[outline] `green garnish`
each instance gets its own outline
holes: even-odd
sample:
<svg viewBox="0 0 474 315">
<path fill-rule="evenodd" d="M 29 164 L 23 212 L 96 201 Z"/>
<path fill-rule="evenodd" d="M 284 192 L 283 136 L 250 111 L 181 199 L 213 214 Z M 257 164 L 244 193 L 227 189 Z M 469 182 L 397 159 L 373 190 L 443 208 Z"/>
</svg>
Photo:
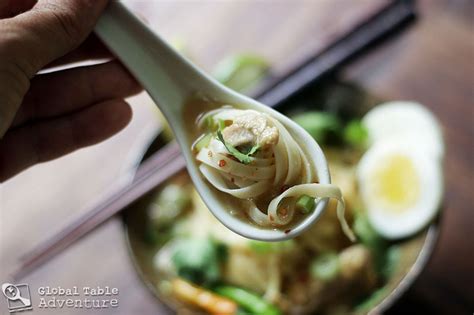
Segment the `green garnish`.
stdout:
<svg viewBox="0 0 474 315">
<path fill-rule="evenodd" d="M 353 120 L 347 124 L 344 128 L 343 133 L 343 137 L 345 142 L 355 147 L 363 147 L 367 144 L 368 138 L 368 131 L 366 127 L 365 127 L 360 120 Z"/>
<path fill-rule="evenodd" d="M 184 239 L 177 244 L 172 254 L 171 260 L 179 276 L 198 285 L 211 285 L 219 281 L 221 277 L 221 264 L 226 258 L 226 246 L 210 239 Z"/>
<path fill-rule="evenodd" d="M 291 117 L 294 121 L 302 127 L 317 141 L 324 144 L 331 138 L 336 138 L 342 129 L 342 124 L 339 118 L 335 115 L 330 113 L 315 111 L 311 111 L 300 114 Z"/>
<path fill-rule="evenodd" d="M 392 257 L 388 257 L 388 245 L 387 241 L 380 236 L 374 229 L 370 223 L 366 214 L 359 210 L 355 211 L 355 215 L 356 213 L 352 228 L 353 228 L 355 234 L 361 243 L 371 250 L 374 259 L 375 267 L 376 271 L 380 274 L 385 277 L 386 272 L 388 274 L 391 267 L 387 265 Z"/>
<path fill-rule="evenodd" d="M 212 132 L 217 131 L 222 131 L 226 126 L 225 121 L 221 119 L 217 120 L 217 121 L 211 116 L 207 116 L 204 121 L 204 126 L 205 124 L 206 129 Z"/>
<path fill-rule="evenodd" d="M 381 270 L 382 276 L 383 274 L 384 279 L 388 279 L 389 277 L 393 275 L 399 266 L 400 254 L 400 250 L 399 246 L 395 245 L 391 245 L 386 251 L 385 256 L 385 263 Z"/>
<path fill-rule="evenodd" d="M 307 214 L 313 211 L 314 209 L 315 203 L 315 199 L 307 195 L 303 195 L 299 197 L 296 203 L 296 207 L 301 213 L 306 214 Z"/>
<path fill-rule="evenodd" d="M 194 148 L 198 152 L 202 150 L 203 148 L 208 147 L 209 144 L 212 138 L 212 134 L 209 133 L 202 137 L 195 143 Z"/>
<path fill-rule="evenodd" d="M 220 119 L 218 121 L 218 130 L 221 131 L 226 127 L 225 122 L 224 120 Z"/>
<path fill-rule="evenodd" d="M 253 155 L 259 148 L 259 146 L 257 145 L 251 147 L 250 146 L 246 147 L 245 147 L 241 150 L 243 151 L 238 151 L 240 152 L 247 155 Z"/>
<path fill-rule="evenodd" d="M 316 278 L 324 281 L 328 281 L 334 279 L 339 273 L 340 269 L 339 258 L 336 253 L 327 253 L 321 255 L 314 260 L 311 265 L 310 268 L 311 275 Z"/>
<path fill-rule="evenodd" d="M 248 164 L 252 162 L 253 160 L 254 159 L 250 156 L 253 154 L 259 149 L 258 145 L 253 146 L 248 152 L 249 153 L 243 153 L 238 150 L 230 144 L 226 143 L 220 130 L 218 130 L 217 133 L 218 140 L 221 141 L 226 148 L 229 153 L 236 158 L 242 163 L 244 164 Z"/>
<path fill-rule="evenodd" d="M 236 287 L 232 286 L 220 286 L 213 289 L 218 294 L 228 298 L 236 302 L 240 306 L 244 309 L 248 311 L 252 314 L 267 315 L 280 315 L 281 313 L 279 309 L 273 305 L 267 302 L 260 296 L 254 293 L 241 288 Z"/>
<path fill-rule="evenodd" d="M 212 116 L 210 115 L 206 117 L 204 121 L 204 124 L 207 130 L 212 131 L 214 131 L 218 129 L 216 124 Z"/>
<path fill-rule="evenodd" d="M 295 243 L 293 240 L 289 240 L 277 242 L 267 242 L 254 240 L 250 240 L 248 244 L 250 249 L 257 253 L 264 254 L 270 253 L 279 252 L 290 250 L 295 247 Z"/>
<path fill-rule="evenodd" d="M 368 220 L 367 215 L 363 213 L 359 210 L 357 210 L 352 228 L 353 228 L 354 232 L 362 244 L 366 245 L 369 249 L 378 250 L 381 248 L 385 248 L 386 244 L 382 237 L 376 232 Z"/>
</svg>

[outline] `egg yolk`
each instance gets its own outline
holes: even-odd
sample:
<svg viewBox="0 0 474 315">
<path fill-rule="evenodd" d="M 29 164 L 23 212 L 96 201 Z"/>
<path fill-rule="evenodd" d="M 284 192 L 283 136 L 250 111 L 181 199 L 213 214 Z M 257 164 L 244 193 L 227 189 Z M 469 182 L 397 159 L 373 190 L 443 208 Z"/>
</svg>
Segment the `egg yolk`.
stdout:
<svg viewBox="0 0 474 315">
<path fill-rule="evenodd" d="M 383 164 L 373 173 L 372 180 L 375 195 L 379 202 L 383 202 L 383 208 L 393 212 L 400 212 L 406 210 L 417 202 L 420 192 L 420 180 L 412 161 L 408 157 L 401 155 L 393 155 L 385 159 Z"/>
</svg>

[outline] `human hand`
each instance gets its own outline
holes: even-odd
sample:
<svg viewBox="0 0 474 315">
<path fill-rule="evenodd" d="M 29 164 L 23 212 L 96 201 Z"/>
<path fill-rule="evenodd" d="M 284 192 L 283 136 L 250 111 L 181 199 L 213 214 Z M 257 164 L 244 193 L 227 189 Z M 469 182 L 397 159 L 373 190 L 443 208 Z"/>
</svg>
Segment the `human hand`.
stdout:
<svg viewBox="0 0 474 315">
<path fill-rule="evenodd" d="M 131 108 L 122 98 L 139 92 L 140 88 L 138 84 L 119 62 L 114 61 L 92 66 L 75 68 L 43 74 L 36 74 L 42 69 L 75 61 L 109 56 L 110 54 L 95 36 L 90 34 L 99 16 L 107 4 L 107 0 L 40 0 L 35 4 L 36 0 L 1 0 L 0 9 L 0 183 L 32 165 L 59 157 L 82 147 L 97 143 L 113 135 L 125 127 L 131 119 Z"/>
</svg>

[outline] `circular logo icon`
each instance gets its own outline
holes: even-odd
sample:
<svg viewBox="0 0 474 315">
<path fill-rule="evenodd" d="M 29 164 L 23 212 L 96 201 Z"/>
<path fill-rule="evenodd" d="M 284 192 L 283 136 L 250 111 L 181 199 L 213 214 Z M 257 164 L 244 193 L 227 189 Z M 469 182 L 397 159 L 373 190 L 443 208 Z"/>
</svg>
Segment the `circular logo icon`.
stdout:
<svg viewBox="0 0 474 315">
<path fill-rule="evenodd" d="M 6 286 L 3 291 L 4 291 L 5 296 L 8 298 L 15 298 L 19 293 L 19 292 L 18 288 L 14 285 L 10 284 L 11 285 Z"/>
</svg>

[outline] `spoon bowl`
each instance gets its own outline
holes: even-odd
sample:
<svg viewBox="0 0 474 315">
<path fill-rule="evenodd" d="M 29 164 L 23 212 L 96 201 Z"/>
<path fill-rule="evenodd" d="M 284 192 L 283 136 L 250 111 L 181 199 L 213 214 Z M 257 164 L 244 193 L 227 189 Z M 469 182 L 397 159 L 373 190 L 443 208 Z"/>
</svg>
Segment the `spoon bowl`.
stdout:
<svg viewBox="0 0 474 315">
<path fill-rule="evenodd" d="M 302 145 L 308 158 L 315 166 L 319 182 L 326 185 L 331 182 L 327 162 L 321 149 L 314 139 L 302 128 L 287 117 L 268 107 L 250 98 L 240 94 L 224 86 L 197 68 L 167 44 L 121 3 L 116 1 L 110 3 L 95 27 L 95 32 L 136 78 L 150 95 L 168 121 L 179 144 L 187 165 L 188 172 L 198 192 L 214 216 L 228 228 L 236 233 L 248 238 L 265 241 L 279 241 L 292 238 L 301 233 L 317 220 L 326 207 L 328 199 L 324 198 L 316 203 L 314 211 L 290 229 L 285 231 L 277 229 L 266 229 L 244 222 L 231 214 L 232 205 L 224 202 L 220 198 L 216 198 L 217 191 L 205 182 L 201 175 L 191 149 L 193 139 L 189 139 L 185 129 L 189 121 L 185 121 L 183 113 L 191 98 L 217 101 L 222 104 L 238 105 L 239 108 L 252 109 L 269 115 L 275 118 L 283 124 L 298 143 Z"/>
</svg>

